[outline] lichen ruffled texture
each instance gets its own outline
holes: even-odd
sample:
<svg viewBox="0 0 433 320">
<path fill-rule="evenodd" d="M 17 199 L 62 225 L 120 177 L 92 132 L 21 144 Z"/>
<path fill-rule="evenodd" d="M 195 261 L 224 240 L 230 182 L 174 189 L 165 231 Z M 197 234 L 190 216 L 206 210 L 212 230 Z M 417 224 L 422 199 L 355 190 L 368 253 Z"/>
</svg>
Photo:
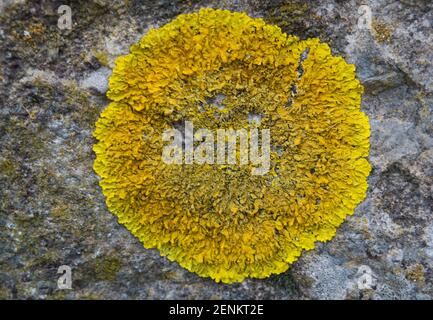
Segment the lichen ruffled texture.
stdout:
<svg viewBox="0 0 433 320">
<path fill-rule="evenodd" d="M 118 58 L 110 80 L 108 96 L 112 101 L 97 121 L 94 135 L 98 140 L 94 147 L 96 155 L 94 169 L 101 178 L 100 182 L 109 210 L 148 248 L 157 248 L 161 253 L 190 271 L 227 283 L 238 282 L 247 277 L 262 278 L 283 272 L 298 258 L 303 250 L 313 249 L 316 241 L 328 241 L 335 235 L 337 228 L 365 197 L 367 188 L 367 177 L 371 169 L 367 160 L 370 130 L 368 117 L 359 110 L 363 88 L 356 78 L 354 66 L 346 63 L 343 58 L 332 56 L 329 46 L 316 39 L 301 40 L 281 32 L 280 28 L 243 14 L 223 10 L 203 9 L 195 13 L 181 15 L 161 28 L 151 30 L 136 44 L 132 45 L 130 54 Z M 195 128 L 217 129 L 266 128 L 271 131 L 271 170 L 263 176 L 251 174 L 251 165 L 187 164 L 182 165 L 166 164 L 162 161 L 162 132 L 186 121 L 192 122 Z M 261 122 L 248 121 L 250 114 L 261 115 Z"/>
</svg>

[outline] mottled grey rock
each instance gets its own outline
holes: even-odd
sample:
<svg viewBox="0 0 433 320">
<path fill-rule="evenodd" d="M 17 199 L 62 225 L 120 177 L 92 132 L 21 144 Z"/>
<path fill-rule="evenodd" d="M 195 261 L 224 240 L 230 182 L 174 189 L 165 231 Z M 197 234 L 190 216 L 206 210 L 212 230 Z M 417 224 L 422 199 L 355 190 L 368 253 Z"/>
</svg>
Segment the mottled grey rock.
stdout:
<svg viewBox="0 0 433 320">
<path fill-rule="evenodd" d="M 318 1 L 213 1 L 209 0 L 179 1 L 75 1 L 72 6 L 72 30 L 59 30 L 57 25 L 59 1 L 9 1 L 0 1 L 0 237 L 0 298 L 15 299 L 37 298 L 42 299 L 108 298 L 121 299 L 253 299 L 400 299 L 433 299 L 433 72 L 432 5 L 430 1 L 340 1 L 334 0 Z M 108 211 L 92 167 L 94 156 L 92 151 L 94 122 L 108 102 L 105 96 L 108 76 L 117 56 L 128 53 L 129 47 L 151 28 L 163 25 L 179 14 L 197 10 L 201 7 L 216 7 L 245 12 L 280 26 L 284 31 L 303 38 L 318 37 L 329 44 L 334 52 L 357 66 L 358 77 L 365 86 L 362 108 L 369 116 L 372 130 L 370 162 L 374 168 L 369 178 L 369 191 L 366 199 L 339 229 L 335 238 L 306 253 L 284 274 L 261 280 L 249 280 L 233 285 L 218 284 L 190 273 L 164 258 L 155 250 L 146 250 Z M 69 265 L 72 269 L 72 290 L 59 290 L 57 286 L 59 265 Z M 373 18 L 366 28 L 359 22 L 361 5 L 369 5 Z"/>
<path fill-rule="evenodd" d="M 100 93 L 105 93 L 108 89 L 108 80 L 111 75 L 111 69 L 105 68 L 107 67 L 103 67 L 91 73 L 79 83 L 79 86 L 86 89 L 91 88 L 95 89 Z"/>
</svg>

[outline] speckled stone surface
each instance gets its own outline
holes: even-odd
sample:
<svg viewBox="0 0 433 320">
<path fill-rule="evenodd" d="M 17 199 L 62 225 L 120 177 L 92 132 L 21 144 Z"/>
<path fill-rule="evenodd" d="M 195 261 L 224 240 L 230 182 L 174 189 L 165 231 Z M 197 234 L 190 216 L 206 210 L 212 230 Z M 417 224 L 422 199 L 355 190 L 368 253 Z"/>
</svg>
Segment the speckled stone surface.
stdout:
<svg viewBox="0 0 433 320">
<path fill-rule="evenodd" d="M 197 1 L 51 1 L 1 0 L 0 8 L 0 299 L 201 299 L 433 299 L 433 107 L 433 6 L 431 1 L 334 1 Z M 362 108 L 369 116 L 372 129 L 370 161 L 373 167 L 367 198 L 341 227 L 331 242 L 318 244 L 316 249 L 305 253 L 287 273 L 262 280 L 249 280 L 233 285 L 218 284 L 190 273 L 159 255 L 156 250 L 147 250 L 107 211 L 97 178 L 92 169 L 94 155 L 92 151 L 94 122 L 108 102 L 105 96 L 107 81 L 116 56 L 128 53 L 129 47 L 151 27 L 161 26 L 179 14 L 197 10 L 201 7 L 223 8 L 243 12 L 278 25 L 286 32 L 303 38 L 316 37 L 330 44 L 334 54 L 341 55 L 349 62 L 356 64 L 358 77 L 365 86 Z M 57 289 L 57 267 L 68 264 L 72 269 L 72 290 Z M 72 9 L 72 30 L 59 30 L 57 7 L 68 3 Z M 360 5 L 368 5 L 372 13 L 372 25 L 366 29 L 358 20 L 363 13 Z M 360 270 L 372 270 L 368 286 L 359 285 Z"/>
</svg>

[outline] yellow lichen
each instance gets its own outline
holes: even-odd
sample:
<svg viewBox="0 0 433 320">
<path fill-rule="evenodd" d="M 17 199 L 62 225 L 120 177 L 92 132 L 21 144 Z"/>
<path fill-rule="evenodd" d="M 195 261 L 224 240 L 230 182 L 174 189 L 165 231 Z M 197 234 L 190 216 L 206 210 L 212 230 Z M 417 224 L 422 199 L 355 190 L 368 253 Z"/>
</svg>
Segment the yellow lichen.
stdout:
<svg viewBox="0 0 433 320">
<path fill-rule="evenodd" d="M 94 50 L 92 51 L 93 55 L 102 66 L 109 67 L 109 59 L 107 55 L 104 51 Z"/>
<path fill-rule="evenodd" d="M 363 89 L 355 75 L 355 67 L 346 63 L 342 57 L 333 57 L 328 46 L 317 39 L 302 40 L 282 33 L 280 28 L 243 14 L 223 10 L 203 9 L 196 13 L 184 14 L 157 30 L 150 30 L 139 42 L 132 46 L 130 54 L 118 58 L 109 83 L 108 96 L 112 101 L 99 117 L 94 134 L 99 141 L 94 147 L 96 155 L 94 169 L 101 178 L 100 182 L 109 210 L 148 248 L 156 248 L 165 256 L 197 274 L 228 283 L 241 281 L 246 277 L 262 278 L 285 271 L 299 256 L 303 250 L 313 249 L 315 241 L 328 241 L 335 235 L 336 229 L 365 197 L 370 166 L 367 160 L 370 132 L 368 118 L 359 108 Z M 263 117 L 257 127 L 271 130 L 271 170 L 264 176 L 251 175 L 250 165 L 169 165 L 162 161 L 162 132 L 180 122 L 188 120 L 197 128 L 218 129 L 239 129 L 253 126 L 248 120 L 248 114 L 259 114 Z M 223 109 L 215 105 L 215 96 L 223 97 Z"/>
</svg>

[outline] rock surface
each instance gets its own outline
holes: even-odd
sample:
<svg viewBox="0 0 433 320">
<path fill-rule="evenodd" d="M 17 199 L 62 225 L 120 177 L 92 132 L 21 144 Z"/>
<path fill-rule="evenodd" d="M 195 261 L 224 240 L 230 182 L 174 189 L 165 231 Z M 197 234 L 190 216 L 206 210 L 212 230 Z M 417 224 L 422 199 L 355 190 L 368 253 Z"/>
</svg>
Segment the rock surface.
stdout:
<svg viewBox="0 0 433 320">
<path fill-rule="evenodd" d="M 433 4 L 429 1 L 343 1 L 333 0 L 319 1 L 222 1 L 110 1 L 106 0 L 74 1 L 72 5 L 72 30 L 59 30 L 57 9 L 64 1 L 7 1 L 0 1 L 0 293 L 1 299 L 95 299 L 102 298 L 125 299 L 315 299 L 433 299 L 433 133 Z M 130 45 L 138 40 L 149 28 L 163 25 L 179 14 L 194 11 L 201 7 L 222 8 L 244 12 L 278 25 L 286 32 L 303 38 L 316 37 L 330 44 L 334 54 L 342 55 L 348 62 L 356 64 L 358 76 L 366 88 L 361 108 L 369 115 L 372 129 L 370 160 L 373 166 L 367 198 L 341 227 L 332 241 L 318 244 L 316 250 L 305 252 L 287 273 L 262 280 L 249 280 L 233 285 L 218 284 L 190 273 L 159 255 L 156 250 L 147 250 L 107 211 L 97 178 L 93 171 L 92 132 L 100 111 L 108 104 L 105 94 L 109 74 L 116 56 L 128 53 Z M 72 290 L 59 290 L 57 286 L 59 265 L 69 265 L 72 269 Z M 371 22 L 367 19 L 371 9 Z"/>
</svg>

